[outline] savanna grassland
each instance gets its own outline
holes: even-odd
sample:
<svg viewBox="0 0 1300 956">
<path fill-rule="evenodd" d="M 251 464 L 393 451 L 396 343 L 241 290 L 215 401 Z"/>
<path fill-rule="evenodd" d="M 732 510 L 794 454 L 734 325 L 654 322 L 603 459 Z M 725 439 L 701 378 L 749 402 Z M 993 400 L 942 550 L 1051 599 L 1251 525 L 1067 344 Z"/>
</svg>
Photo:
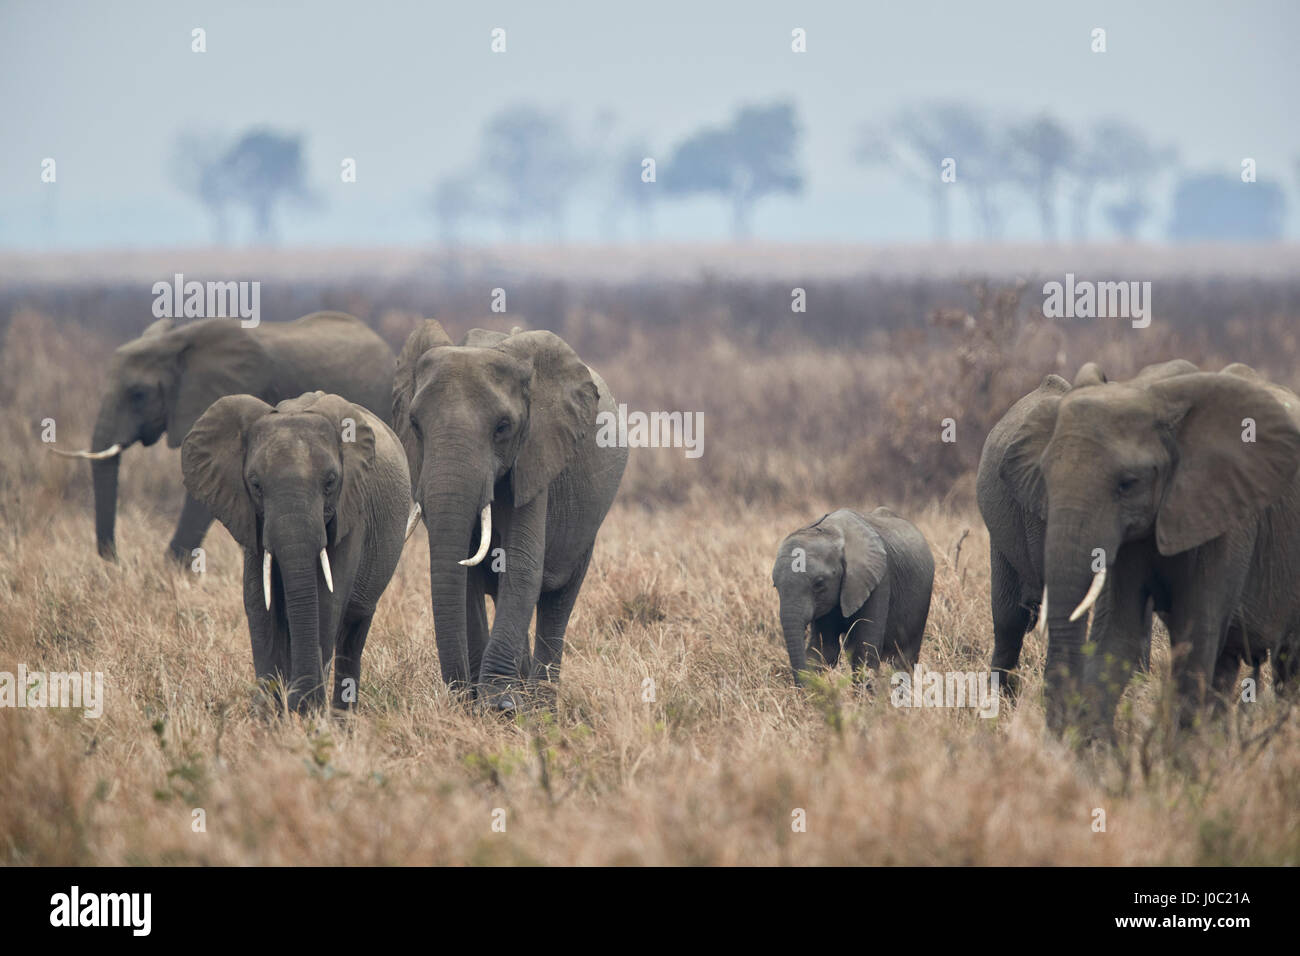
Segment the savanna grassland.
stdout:
<svg viewBox="0 0 1300 956">
<path fill-rule="evenodd" d="M 11 864 L 1300 864 L 1300 713 L 1274 698 L 1267 668 L 1258 701 L 1181 738 L 1169 734 L 1168 640 L 1156 634 L 1152 672 L 1137 679 L 1124 703 L 1116 749 L 1076 753 L 1046 733 L 1041 698 L 1042 638 L 1026 638 L 1022 695 L 987 720 L 971 709 L 894 708 L 885 673 L 868 693 L 853 689 L 845 665 L 803 692 L 792 685 L 769 572 L 781 537 L 834 507 L 892 506 L 914 520 L 932 544 L 936 584 L 921 660 L 928 671 L 985 671 L 991 652 L 987 536 L 973 501 L 973 471 L 986 430 L 1014 399 L 1052 370 L 1068 376 L 1091 358 L 1117 379 L 1150 362 L 1182 355 L 1209 369 L 1244 360 L 1293 388 L 1300 384 L 1300 285 L 1285 279 L 1164 280 L 1150 329 L 1109 321 L 1064 325 L 1037 319 L 1034 283 L 834 277 L 808 283 L 809 313 L 790 315 L 790 285 L 772 278 L 596 282 L 520 278 L 507 316 L 490 315 L 485 290 L 501 282 L 443 274 L 423 280 L 307 280 L 263 291 L 263 319 L 286 319 L 325 306 L 367 318 L 396 348 L 423 314 L 438 316 L 455 337 L 472 326 L 552 328 L 563 335 L 633 409 L 702 411 L 704 455 L 691 461 L 678 449 L 635 449 L 569 627 L 563 677 L 553 703 L 510 721 L 479 716 L 442 687 L 432 632 L 426 538 L 414 534 L 376 615 L 363 660 L 360 709 L 346 718 L 264 718 L 253 705 L 251 654 L 240 592 L 242 556 L 221 525 L 208 532 L 206 573 L 175 569 L 163 556 L 183 494 L 177 450 L 131 447 L 122 461 L 117 564 L 95 556 L 88 465 L 52 457 L 40 444 L 41 420 L 55 419 L 60 447 L 85 447 L 112 348 L 148 324 L 149 283 L 8 286 L 0 304 L 0 671 L 100 671 L 106 683 L 105 713 L 0 708 L 0 861 Z M 957 442 L 940 442 L 942 419 L 956 421 Z M 806 833 L 792 830 L 795 810 L 805 811 Z"/>
</svg>

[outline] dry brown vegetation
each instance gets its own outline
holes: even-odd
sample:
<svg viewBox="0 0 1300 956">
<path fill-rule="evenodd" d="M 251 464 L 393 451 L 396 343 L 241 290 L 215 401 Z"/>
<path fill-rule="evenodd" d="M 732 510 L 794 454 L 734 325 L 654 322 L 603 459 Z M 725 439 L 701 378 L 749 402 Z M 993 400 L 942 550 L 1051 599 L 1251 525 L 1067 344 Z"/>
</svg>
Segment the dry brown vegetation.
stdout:
<svg viewBox="0 0 1300 956">
<path fill-rule="evenodd" d="M 735 296 L 674 323 L 632 323 L 591 302 L 566 300 L 561 330 L 633 408 L 704 411 L 705 456 L 692 462 L 675 450 L 636 450 L 574 615 L 556 705 L 508 722 L 474 715 L 441 686 L 432 633 L 425 540 L 416 534 L 380 607 L 363 660 L 361 709 L 352 717 L 266 720 L 252 708 L 251 657 L 240 595 L 240 553 L 222 527 L 209 532 L 206 574 L 173 570 L 162 556 L 182 496 L 177 451 L 131 448 L 123 462 L 118 564 L 94 556 L 88 467 L 45 454 L 38 439 L 41 418 L 55 418 L 63 446 L 85 441 L 102 384 L 102 360 L 124 336 L 107 324 L 86 323 L 77 298 L 7 312 L 0 364 L 0 670 L 102 671 L 108 704 L 98 721 L 68 711 L 0 709 L 0 861 L 21 864 L 510 864 L 889 864 L 1294 864 L 1300 862 L 1300 716 L 1275 700 L 1267 681 L 1258 702 L 1177 741 L 1167 734 L 1167 642 L 1158 635 L 1153 672 L 1130 689 L 1115 751 L 1075 754 L 1045 733 L 1041 697 L 1042 641 L 1026 639 L 1024 693 L 989 720 L 970 710 L 894 709 L 881 676 L 872 694 L 854 691 L 843 668 L 806 692 L 792 687 L 768 575 L 782 535 L 833 507 L 889 504 L 913 518 L 930 541 L 937 563 L 935 594 L 921 660 L 927 670 L 985 670 L 991 652 L 986 535 L 973 504 L 972 468 L 988 424 L 1048 370 L 1067 374 L 1094 357 L 1115 377 L 1177 354 L 1212 368 L 1240 358 L 1295 386 L 1286 368 L 1300 355 L 1286 295 L 1273 314 L 1212 320 L 1190 314 L 1197 296 L 1188 291 L 1182 325 L 1060 327 L 1030 320 L 1016 288 L 951 289 L 941 301 L 861 302 L 852 308 L 913 317 L 841 329 L 748 326 Z M 350 305 L 398 343 L 420 315 L 356 293 Z M 456 335 L 480 317 L 436 309 Z M 958 443 L 939 442 L 942 418 L 958 420 Z M 205 810 L 206 833 L 191 830 L 193 809 Z M 792 832 L 794 810 L 806 811 L 807 832 Z M 506 832 L 492 831 L 495 809 L 505 810 Z M 1095 809 L 1105 810 L 1105 832 L 1093 832 Z"/>
</svg>

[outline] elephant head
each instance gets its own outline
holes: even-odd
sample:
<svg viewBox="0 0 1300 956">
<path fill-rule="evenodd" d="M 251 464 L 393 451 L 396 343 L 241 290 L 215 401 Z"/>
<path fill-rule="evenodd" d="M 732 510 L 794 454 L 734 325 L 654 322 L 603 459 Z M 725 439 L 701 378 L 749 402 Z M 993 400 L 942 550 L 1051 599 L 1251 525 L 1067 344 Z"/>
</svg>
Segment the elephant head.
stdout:
<svg viewBox="0 0 1300 956">
<path fill-rule="evenodd" d="M 1064 726 L 1067 695 L 1081 676 L 1087 610 L 1098 600 L 1121 545 L 1149 537 L 1160 555 L 1175 555 L 1215 539 L 1235 527 L 1255 521 L 1262 510 L 1284 493 L 1300 465 L 1300 432 L 1287 411 L 1262 386 L 1233 375 L 1196 372 L 1138 382 L 1077 389 L 1042 403 L 1027 417 L 1009 445 L 999 470 L 1024 505 L 1046 521 L 1045 576 L 1048 600 L 1049 642 L 1046 681 L 1049 721 L 1056 730 Z M 1244 441 L 1245 418 L 1254 420 L 1254 441 Z"/>
<path fill-rule="evenodd" d="M 477 565 L 487 554 L 491 537 L 492 503 L 501 495 L 497 508 L 520 509 L 532 503 L 565 469 L 593 423 L 599 394 L 588 368 L 562 339 L 547 331 L 518 332 L 507 336 L 471 333 L 466 345 L 454 346 L 439 323 L 429 319 L 409 337 L 398 360 L 393 397 L 394 426 L 406 450 L 414 500 L 422 509 L 430 544 L 430 575 L 436 639 L 444 680 L 453 684 L 475 679 L 468 672 L 466 617 L 466 567 Z"/>
<path fill-rule="evenodd" d="M 781 625 L 796 683 L 801 681 L 800 672 L 807 669 L 806 634 L 811 623 L 837 609 L 846 619 L 857 613 L 884 577 L 887 569 L 887 549 L 879 534 L 859 516 L 849 510 L 840 510 L 824 516 L 817 522 L 790 535 L 782 542 L 771 575 L 779 595 Z"/>
<path fill-rule="evenodd" d="M 314 698 L 321 684 L 322 660 L 318 586 L 322 579 L 329 593 L 334 591 L 329 550 L 361 526 L 370 495 L 368 486 L 375 459 L 375 437 L 361 408 L 336 395 L 315 392 L 272 406 L 250 395 L 225 396 L 211 405 L 189 432 L 182 445 L 182 469 L 187 490 L 222 522 L 248 555 L 261 557 L 263 606 L 287 625 L 290 645 L 290 707 L 300 707 Z M 273 586 L 278 572 L 279 590 Z"/>
<path fill-rule="evenodd" d="M 262 348 L 239 324 L 220 320 L 195 323 L 174 328 L 172 319 L 162 319 L 151 325 L 141 337 L 118 348 L 111 361 L 105 390 L 92 435 L 92 450 L 62 454 L 91 459 L 98 554 L 106 558 L 114 558 L 118 473 L 121 453 L 137 441 L 149 447 L 167 432 L 169 447 L 177 447 L 206 408 L 219 397 L 233 393 L 262 391 L 267 374 Z"/>
</svg>

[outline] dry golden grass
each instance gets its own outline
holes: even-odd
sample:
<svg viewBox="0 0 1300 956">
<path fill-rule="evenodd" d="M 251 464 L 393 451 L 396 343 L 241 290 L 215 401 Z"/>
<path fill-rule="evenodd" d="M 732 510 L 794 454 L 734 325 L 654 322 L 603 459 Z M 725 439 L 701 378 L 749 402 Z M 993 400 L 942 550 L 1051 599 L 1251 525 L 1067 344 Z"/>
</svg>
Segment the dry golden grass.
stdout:
<svg viewBox="0 0 1300 956">
<path fill-rule="evenodd" d="M 806 447 L 832 441 L 837 428 L 875 428 L 853 415 L 852 398 L 926 371 L 915 362 L 863 357 L 886 381 L 872 388 L 848 356 L 808 352 L 784 363 L 752 354 L 718 381 L 705 365 L 727 344 L 714 341 L 669 378 L 669 358 L 639 362 L 634 350 L 601 366 L 607 378 L 645 407 L 700 408 L 724 391 L 745 399 L 729 420 L 708 423 L 705 458 L 687 463 L 676 450 L 634 452 L 623 495 L 606 523 L 570 628 L 556 706 L 510 722 L 478 716 L 448 694 L 438 676 L 423 537 L 413 537 L 376 617 L 363 661 L 361 708 L 349 718 L 265 719 L 252 707 L 252 664 L 240 594 L 240 553 L 222 527 L 209 532 L 206 574 L 173 570 L 162 557 L 181 496 L 176 451 L 132 448 L 123 462 L 118 564 L 94 556 L 87 467 L 47 456 L 35 438 L 41 417 L 56 418 L 65 445 L 86 436 L 101 382 L 93 361 L 110 343 L 73 339 L 43 316 L 24 312 L 9 325 L 0 369 L 0 670 L 99 671 L 105 675 L 107 707 L 98 721 L 70 711 L 0 709 L 0 862 L 55 864 L 1276 864 L 1300 862 L 1300 720 L 1263 688 L 1259 702 L 1175 743 L 1164 732 L 1168 643 L 1157 637 L 1154 673 L 1129 691 L 1118 751 L 1076 755 L 1045 733 L 1041 697 L 1042 642 L 1027 637 L 1023 696 L 989 720 L 970 710 L 892 708 L 884 676 L 870 695 L 851 690 L 844 667 L 808 692 L 792 687 L 769 576 L 776 545 L 787 531 L 835 506 L 874 507 L 882 498 L 834 499 L 823 489 L 845 487 L 858 451 L 809 462 Z M 927 670 L 985 670 L 991 652 L 986 533 L 966 493 L 897 502 L 930 539 L 938 570 L 922 660 Z M 803 398 L 856 386 L 830 423 L 799 417 Z M 756 420 L 763 389 L 785 389 L 784 419 Z M 748 474 L 765 484 L 748 502 L 734 488 Z M 672 496 L 638 492 L 665 481 L 679 483 Z M 795 810 L 806 811 L 806 833 L 791 830 Z M 194 809 L 205 810 L 206 832 L 192 831 Z M 492 830 L 495 810 L 505 810 L 505 833 Z M 1105 832 L 1093 831 L 1095 808 L 1105 810 Z"/>
</svg>

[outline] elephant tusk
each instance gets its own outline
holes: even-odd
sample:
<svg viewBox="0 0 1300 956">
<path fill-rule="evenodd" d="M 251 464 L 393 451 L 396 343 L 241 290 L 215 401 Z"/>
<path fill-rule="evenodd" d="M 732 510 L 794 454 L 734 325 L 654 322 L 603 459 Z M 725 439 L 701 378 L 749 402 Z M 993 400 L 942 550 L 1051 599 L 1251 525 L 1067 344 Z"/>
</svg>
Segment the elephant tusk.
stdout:
<svg viewBox="0 0 1300 956">
<path fill-rule="evenodd" d="M 269 612 L 271 605 L 271 579 L 272 557 L 271 553 L 268 549 L 264 554 L 262 579 L 265 607 Z"/>
<path fill-rule="evenodd" d="M 333 586 L 331 570 L 326 549 L 323 548 L 320 553 L 320 561 L 323 573 L 328 590 L 333 593 Z"/>
<path fill-rule="evenodd" d="M 489 547 L 491 532 L 491 503 L 489 502 L 481 511 L 481 534 L 479 547 L 475 555 L 471 558 L 457 562 L 464 566 L 470 567 L 478 565 L 486 555 Z"/>
<path fill-rule="evenodd" d="M 115 457 L 122 452 L 122 445 L 114 444 L 109 448 L 99 452 L 93 452 L 86 450 L 82 450 L 70 452 L 52 448 L 47 450 L 64 457 L 94 460 L 103 460 Z"/>
<path fill-rule="evenodd" d="M 1085 614 L 1091 608 L 1098 598 L 1105 583 L 1107 574 L 1105 566 L 1095 574 L 1091 585 L 1086 595 L 1069 617 L 1069 622 L 1074 622 Z"/>
<path fill-rule="evenodd" d="M 1038 620 L 1034 632 L 1040 636 L 1046 631 L 1047 627 L 1048 599 L 1047 590 L 1045 586 L 1040 604 Z"/>
<path fill-rule="evenodd" d="M 408 518 L 404 540 L 408 540 L 420 520 L 422 513 L 422 507 L 420 503 L 415 503 L 412 508 Z"/>
</svg>

